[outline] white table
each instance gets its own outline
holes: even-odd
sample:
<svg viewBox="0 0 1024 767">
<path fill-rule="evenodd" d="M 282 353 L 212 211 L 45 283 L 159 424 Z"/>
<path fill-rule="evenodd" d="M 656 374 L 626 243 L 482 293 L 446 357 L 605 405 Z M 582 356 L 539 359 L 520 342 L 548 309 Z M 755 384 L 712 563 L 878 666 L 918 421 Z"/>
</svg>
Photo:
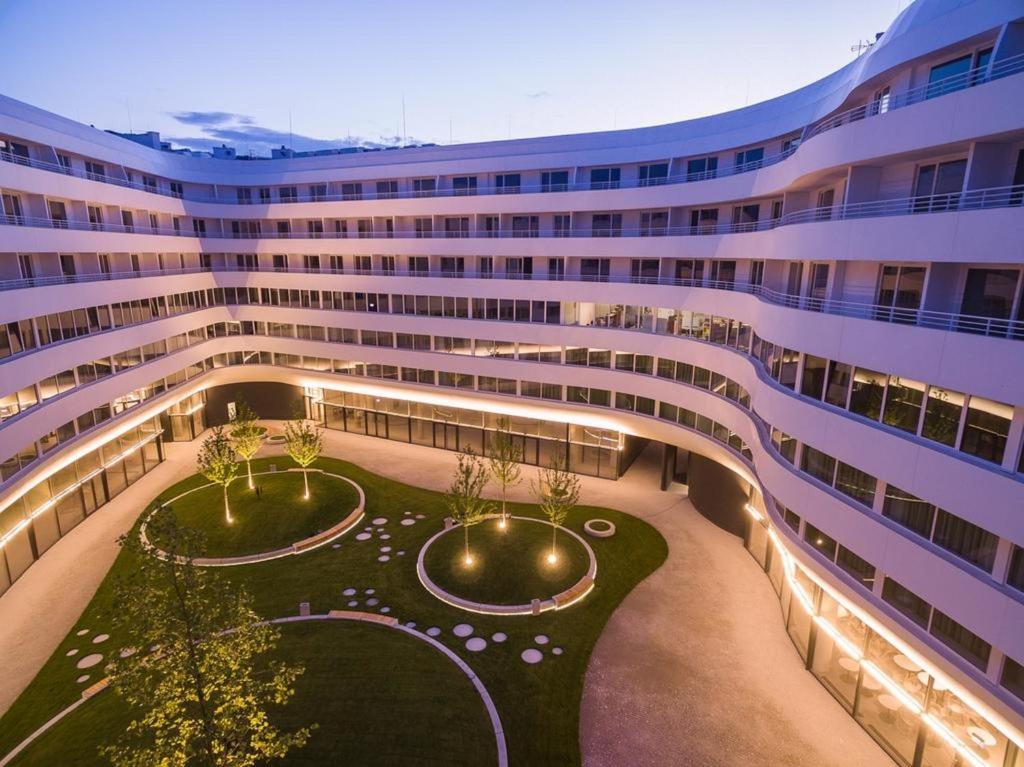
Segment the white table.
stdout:
<svg viewBox="0 0 1024 767">
<path fill-rule="evenodd" d="M 943 692 L 949 689 L 947 684 L 938 678 L 934 678 L 933 683 L 933 690 L 937 692 Z M 923 670 L 917 674 L 917 678 L 921 681 L 922 685 L 927 686 L 929 674 Z"/>
<path fill-rule="evenodd" d="M 985 748 L 994 746 L 997 742 L 995 737 L 985 729 L 973 725 L 967 727 L 966 731 L 972 740 L 978 745 Z"/>
<path fill-rule="evenodd" d="M 894 657 L 894 663 L 903 670 L 914 673 L 921 671 L 921 667 L 905 655 L 899 654 Z"/>
</svg>

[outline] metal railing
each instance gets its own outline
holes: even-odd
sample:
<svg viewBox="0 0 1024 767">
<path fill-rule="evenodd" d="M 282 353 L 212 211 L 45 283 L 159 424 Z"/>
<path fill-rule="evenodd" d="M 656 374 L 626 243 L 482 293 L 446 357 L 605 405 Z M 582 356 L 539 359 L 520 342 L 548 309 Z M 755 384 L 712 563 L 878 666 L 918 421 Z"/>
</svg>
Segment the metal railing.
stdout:
<svg viewBox="0 0 1024 767">
<path fill-rule="evenodd" d="M 409 229 L 395 230 L 287 232 L 225 232 L 185 230 L 144 225 L 129 225 L 14 215 L 0 215 L 0 225 L 27 226 L 31 227 L 223 240 L 410 239 L 512 239 L 555 238 L 598 238 L 721 235 L 765 231 L 788 225 L 855 219 L 1016 207 L 1024 203 L 1024 184 L 947 193 L 817 207 L 787 213 L 779 217 L 755 221 L 731 223 L 705 222 L 692 226 L 652 226 L 630 227 L 603 225 L 562 229 L 436 230 Z"/>
<path fill-rule="evenodd" d="M 205 195 L 192 191 L 183 193 L 158 184 L 142 183 L 106 173 L 98 173 L 0 150 L 0 160 L 48 171 L 190 201 L 241 205 L 395 199 L 436 198 L 503 194 L 571 192 L 644 187 L 686 183 L 746 173 L 779 163 L 794 153 L 800 143 L 814 136 L 851 123 L 1016 74 L 1024 71 L 1024 54 L 1018 54 L 985 66 L 901 92 L 890 94 L 816 122 L 806 128 L 802 137 L 781 152 L 758 159 L 718 169 L 653 178 L 606 181 L 571 181 L 529 185 L 482 185 L 469 188 L 438 188 L 426 190 L 394 190 L 389 186 L 381 192 L 374 191 L 376 182 L 344 182 L 359 186 L 359 190 L 332 194 L 318 192 L 286 194 L 278 186 L 278 199 Z M 364 193 L 362 189 L 364 184 L 372 190 Z"/>
<path fill-rule="evenodd" d="M 193 274 L 258 273 L 306 274 L 385 278 L 463 279 L 632 284 L 719 290 L 749 294 L 766 303 L 798 310 L 948 331 L 1019 340 L 1024 340 L 1024 321 L 835 299 L 796 295 L 770 289 L 760 285 L 724 280 L 687 279 L 658 276 L 584 274 L 567 275 L 554 273 L 490 272 L 466 270 L 404 271 L 375 269 L 334 270 L 297 267 L 284 267 L 263 269 L 236 265 L 217 266 L 37 277 L 25 279 L 0 281 L 0 291 L 69 284 Z M 318 285 L 318 289 L 328 289 L 326 285 Z M 385 285 L 386 290 L 396 289 Z"/>
</svg>

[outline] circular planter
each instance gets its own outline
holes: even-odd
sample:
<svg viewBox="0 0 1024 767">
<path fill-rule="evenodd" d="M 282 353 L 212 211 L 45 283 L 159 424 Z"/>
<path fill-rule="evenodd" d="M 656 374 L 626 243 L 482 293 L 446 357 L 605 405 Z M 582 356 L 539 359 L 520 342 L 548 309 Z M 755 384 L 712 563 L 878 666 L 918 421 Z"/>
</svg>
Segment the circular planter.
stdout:
<svg viewBox="0 0 1024 767">
<path fill-rule="evenodd" d="M 286 440 L 284 435 L 277 434 L 277 435 L 266 436 L 265 439 L 266 444 L 271 445 L 280 445 L 285 444 Z"/>
<path fill-rule="evenodd" d="M 432 536 L 421 548 L 417 560 L 417 575 L 424 588 L 437 598 L 449 605 L 475 613 L 494 615 L 536 615 L 547 611 L 564 609 L 582 600 L 594 587 L 597 569 L 597 560 L 593 550 L 586 540 L 572 530 L 561 528 L 564 533 L 570 536 L 583 546 L 588 556 L 588 566 L 586 574 L 568 589 L 547 598 L 535 598 L 529 603 L 514 605 L 500 605 L 477 602 L 454 595 L 437 585 L 426 572 L 425 561 L 426 553 L 432 544 L 445 534 L 455 531 L 457 526 L 440 531 Z M 547 521 L 513 515 L 511 519 L 537 524 L 550 525 Z M 489 515 L 490 520 L 498 515 Z"/>
<path fill-rule="evenodd" d="M 363 489 L 355 482 L 347 477 L 310 468 L 309 472 L 316 472 L 346 482 L 354 487 L 358 494 L 359 500 L 355 508 L 339 523 L 321 532 L 278 549 L 233 557 L 211 557 L 193 558 L 193 565 L 208 567 L 244 565 L 303 553 L 320 547 L 337 539 L 353 528 L 363 518 L 366 499 Z M 139 535 L 144 548 L 163 559 L 169 559 L 172 555 L 180 562 L 183 558 L 159 548 L 149 541 L 146 532 L 148 518 L 158 509 L 154 509 L 140 525 Z M 208 483 L 182 493 L 162 503 L 158 508 L 163 508 L 183 497 L 199 490 L 210 487 L 213 483 Z M 280 474 L 284 472 L 260 472 L 252 474 L 254 477 L 270 474 Z M 295 468 L 287 471 L 300 471 Z"/>
<path fill-rule="evenodd" d="M 610 521 L 599 519 L 590 519 L 584 525 L 584 530 L 587 535 L 596 538 L 608 538 L 616 534 L 616 526 Z"/>
</svg>

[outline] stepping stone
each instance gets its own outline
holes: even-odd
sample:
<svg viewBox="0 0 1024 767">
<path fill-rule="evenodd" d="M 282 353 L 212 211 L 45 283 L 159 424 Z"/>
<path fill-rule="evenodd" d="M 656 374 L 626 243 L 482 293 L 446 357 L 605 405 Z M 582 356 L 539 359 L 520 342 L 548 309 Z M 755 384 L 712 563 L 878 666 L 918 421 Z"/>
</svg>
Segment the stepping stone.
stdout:
<svg viewBox="0 0 1024 767">
<path fill-rule="evenodd" d="M 386 554 L 382 554 L 377 558 L 379 562 L 386 562 L 390 560 L 390 556 Z"/>
<path fill-rule="evenodd" d="M 470 636 L 473 632 L 473 626 L 463 623 L 456 625 L 453 629 L 453 634 L 456 636 L 461 638 Z"/>
<path fill-rule="evenodd" d="M 382 527 L 378 527 L 375 531 L 379 534 L 384 532 L 384 528 Z"/>
<path fill-rule="evenodd" d="M 367 540 L 371 538 L 371 533 L 367 532 L 363 532 L 356 535 L 355 538 L 358 541 L 363 541 Z"/>
<path fill-rule="evenodd" d="M 379 549 L 381 553 L 387 553 L 391 552 L 392 548 L 389 546 L 384 546 Z"/>
<path fill-rule="evenodd" d="M 404 556 L 406 552 L 403 550 L 399 550 L 397 553 L 398 556 Z"/>
<path fill-rule="evenodd" d="M 103 659 L 102 654 L 97 653 L 84 656 L 75 666 L 80 669 L 86 669 L 98 665 Z"/>
<path fill-rule="evenodd" d="M 367 606 L 373 607 L 379 604 L 379 600 L 374 597 L 367 600 L 366 601 Z"/>
<path fill-rule="evenodd" d="M 100 634 L 93 638 L 92 643 L 97 644 L 104 642 L 109 638 L 109 634 Z"/>
<path fill-rule="evenodd" d="M 540 634 L 542 635 L 536 635 L 534 638 L 535 643 L 539 645 L 545 645 L 549 643 L 549 639 L 546 635 Z"/>
<path fill-rule="evenodd" d="M 89 680 L 90 676 L 87 674 L 79 676 L 75 681 L 79 684 L 83 684 Z"/>
<path fill-rule="evenodd" d="M 560 647 L 555 647 L 552 649 L 552 653 L 557 656 L 563 654 L 563 649 Z"/>
<path fill-rule="evenodd" d="M 119 653 L 119 657 L 123 659 L 130 657 L 136 653 L 135 648 L 129 648 L 123 648 Z"/>
<path fill-rule="evenodd" d="M 381 534 L 380 537 L 381 540 L 389 540 L 391 536 L 388 534 Z"/>
<path fill-rule="evenodd" d="M 375 526 L 380 526 L 385 524 L 389 521 L 383 517 L 378 517 L 372 520 L 372 524 Z"/>
<path fill-rule="evenodd" d="M 500 643 L 506 641 L 507 635 L 503 632 L 495 632 L 491 638 L 493 642 Z"/>
<path fill-rule="evenodd" d="M 367 595 L 372 595 L 376 592 L 374 588 L 368 588 L 363 591 Z"/>
<path fill-rule="evenodd" d="M 409 621 L 404 625 L 408 628 L 415 628 L 416 626 L 417 625 L 415 621 Z"/>
<path fill-rule="evenodd" d="M 340 544 L 332 544 L 332 549 L 336 549 L 340 548 Z"/>
<path fill-rule="evenodd" d="M 432 637 L 436 637 L 441 633 L 441 629 L 435 626 L 428 628 L 426 632 L 428 636 Z"/>
<path fill-rule="evenodd" d="M 77 632 L 76 633 L 77 636 L 83 636 L 89 633 L 89 629 L 82 629 Z"/>
<path fill-rule="evenodd" d="M 539 650 L 532 648 L 522 651 L 521 656 L 522 660 L 528 664 L 532 665 L 538 663 L 543 659 L 543 655 Z"/>
<path fill-rule="evenodd" d="M 416 513 L 415 518 L 419 520 L 425 519 L 425 515 L 421 514 L 417 514 Z"/>
<path fill-rule="evenodd" d="M 387 606 L 380 608 L 379 612 L 383 614 L 387 614 L 390 613 L 391 608 Z"/>
<path fill-rule="evenodd" d="M 357 607 L 359 603 L 358 602 L 357 600 L 352 600 L 347 603 L 348 608 L 349 607 Z"/>
<path fill-rule="evenodd" d="M 479 652 L 485 649 L 487 645 L 486 640 L 480 637 L 472 637 L 465 644 L 467 650 L 474 652 Z"/>
<path fill-rule="evenodd" d="M 411 519 L 404 519 L 401 521 L 401 525 L 406 526 L 410 526 L 415 524 L 417 520 Z"/>
<path fill-rule="evenodd" d="M 371 526 L 367 526 L 363 528 L 365 532 L 371 532 L 373 531 L 373 527 Z"/>
<path fill-rule="evenodd" d="M 405 511 L 404 514 L 404 516 L 411 516 L 411 512 L 407 511 Z"/>
<path fill-rule="evenodd" d="M 352 596 L 356 594 L 356 589 L 352 588 L 347 588 L 342 592 L 344 596 Z"/>
<path fill-rule="evenodd" d="M 76 648 L 72 648 L 66 653 L 66 657 L 72 657 L 78 654 L 79 650 Z"/>
</svg>

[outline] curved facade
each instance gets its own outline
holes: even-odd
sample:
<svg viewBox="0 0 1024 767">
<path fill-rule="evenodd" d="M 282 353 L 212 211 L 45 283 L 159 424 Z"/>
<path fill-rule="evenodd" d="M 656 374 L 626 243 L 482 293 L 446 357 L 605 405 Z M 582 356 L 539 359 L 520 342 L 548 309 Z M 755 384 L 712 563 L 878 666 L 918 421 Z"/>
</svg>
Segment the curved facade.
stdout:
<svg viewBox="0 0 1024 767">
<path fill-rule="evenodd" d="M 745 544 L 777 588 L 789 632 L 807 667 L 900 764 L 1024 765 L 1024 178 L 1024 18 L 1018 1 L 922 0 L 907 9 L 869 51 L 843 70 L 789 95 L 727 114 L 646 129 L 457 146 L 243 160 L 191 156 L 151 148 L 0 97 L 0 327 L 0 593 L 62 535 L 162 459 L 163 441 L 195 439 L 235 391 L 266 398 L 264 416 L 292 396 L 325 425 L 402 441 L 483 450 L 500 414 L 509 415 L 532 464 L 562 451 L 577 471 L 616 479 L 647 439 L 665 443 L 665 477 L 683 472 L 680 456 L 692 450 L 732 469 L 750 485 Z"/>
</svg>

